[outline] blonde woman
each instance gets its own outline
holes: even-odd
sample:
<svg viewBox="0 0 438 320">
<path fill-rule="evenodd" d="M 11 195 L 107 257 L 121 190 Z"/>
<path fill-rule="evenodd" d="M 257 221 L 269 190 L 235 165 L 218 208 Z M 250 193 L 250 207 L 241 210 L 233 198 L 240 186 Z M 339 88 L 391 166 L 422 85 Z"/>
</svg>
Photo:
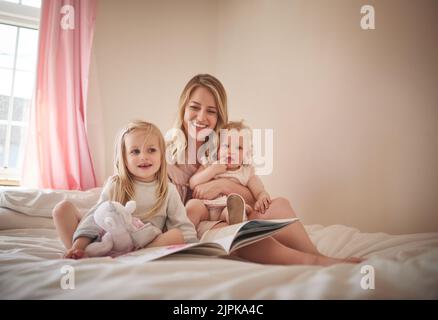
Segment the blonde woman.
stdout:
<svg viewBox="0 0 438 320">
<path fill-rule="evenodd" d="M 165 160 L 165 146 L 164 139 L 160 131 L 155 125 L 142 121 L 133 121 L 123 130 L 116 142 L 115 163 L 115 175 L 109 178 L 104 187 L 97 205 L 90 210 L 86 216 L 82 217 L 79 211 L 70 202 L 64 201 L 58 204 L 53 211 L 54 222 L 58 233 L 67 250 L 65 257 L 79 259 L 85 256 L 85 249 L 89 244 L 102 236 L 102 231 L 94 220 L 93 214 L 98 205 L 103 201 L 110 200 L 117 201 L 124 205 L 130 200 L 136 200 L 136 210 L 133 215 L 145 223 L 150 222 L 150 227 L 140 230 L 134 239 L 137 247 L 150 246 L 160 246 L 176 244 L 187 242 L 197 242 L 196 232 L 192 223 L 188 220 L 184 206 L 174 185 L 168 182 L 167 171 Z M 155 238 L 151 243 L 142 243 L 142 239 L 150 238 L 150 232 Z M 162 232 L 165 226 L 168 231 Z"/>
<path fill-rule="evenodd" d="M 176 186 L 185 205 L 191 199 L 216 199 L 220 194 L 228 195 L 235 193 L 240 194 L 249 205 L 254 206 L 255 200 L 249 189 L 241 184 L 226 178 L 218 179 L 196 185 L 192 191 L 189 184 L 191 177 L 198 171 L 203 157 L 209 157 L 214 154 L 215 146 L 204 152 L 203 148 L 207 142 L 215 143 L 215 141 L 208 141 L 215 135 L 208 135 L 213 131 L 219 136 L 219 131 L 228 121 L 227 98 L 226 91 L 218 79 L 208 74 L 200 74 L 193 77 L 185 86 L 180 97 L 178 115 L 172 133 L 168 138 L 167 158 L 168 162 L 168 173 L 171 180 Z M 285 228 L 272 237 L 260 241 L 237 250 L 236 254 L 242 258 L 255 262 L 269 264 L 294 264 L 327 265 L 344 262 L 357 262 L 361 259 L 336 259 L 322 255 L 313 244 L 301 223 L 297 222 Z M 297 216 L 286 198 L 274 198 L 264 212 L 254 210 L 248 215 L 248 219 L 271 219 L 292 218 Z M 198 229 L 198 234 L 202 233 L 209 229 L 222 227 L 228 225 L 222 221 L 200 221 Z"/>
</svg>

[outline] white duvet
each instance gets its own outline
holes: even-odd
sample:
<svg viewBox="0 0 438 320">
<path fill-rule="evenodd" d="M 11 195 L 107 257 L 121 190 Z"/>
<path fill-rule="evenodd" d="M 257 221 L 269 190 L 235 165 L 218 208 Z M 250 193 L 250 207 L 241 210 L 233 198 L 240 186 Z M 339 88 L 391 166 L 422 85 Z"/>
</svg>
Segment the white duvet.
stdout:
<svg viewBox="0 0 438 320">
<path fill-rule="evenodd" d="M 306 227 L 312 239 L 322 253 L 336 257 L 359 256 L 369 258 L 360 265 L 341 264 L 328 267 L 304 266 L 282 266 L 262 265 L 236 260 L 185 254 L 177 254 L 154 261 L 145 263 L 139 261 L 123 262 L 116 259 L 102 258 L 85 259 L 76 261 L 61 259 L 63 248 L 53 227 L 50 211 L 54 204 L 61 199 L 70 199 L 84 210 L 98 198 L 99 190 L 86 192 L 61 192 L 16 190 L 0 192 L 0 236 L 0 299 L 7 299 L 383 299 L 438 299 L 438 233 L 431 233 L 404 235 L 390 235 L 382 233 L 367 234 L 346 226 L 336 225 L 325 227 L 314 225 Z M 67 276 L 75 289 L 62 289 Z M 68 272 L 61 272 L 65 266 L 71 266 Z"/>
</svg>

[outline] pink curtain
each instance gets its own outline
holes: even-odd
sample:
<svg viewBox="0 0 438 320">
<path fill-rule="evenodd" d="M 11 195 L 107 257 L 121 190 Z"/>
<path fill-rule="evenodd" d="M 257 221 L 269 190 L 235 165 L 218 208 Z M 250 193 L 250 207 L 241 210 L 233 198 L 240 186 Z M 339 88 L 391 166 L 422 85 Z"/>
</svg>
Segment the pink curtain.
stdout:
<svg viewBox="0 0 438 320">
<path fill-rule="evenodd" d="M 96 0 L 44 0 L 42 1 L 35 97 L 30 119 L 29 134 L 23 169 L 22 185 L 41 188 L 86 190 L 97 186 L 92 160 L 87 139 L 85 116 L 87 101 L 89 67 L 96 12 Z"/>
</svg>

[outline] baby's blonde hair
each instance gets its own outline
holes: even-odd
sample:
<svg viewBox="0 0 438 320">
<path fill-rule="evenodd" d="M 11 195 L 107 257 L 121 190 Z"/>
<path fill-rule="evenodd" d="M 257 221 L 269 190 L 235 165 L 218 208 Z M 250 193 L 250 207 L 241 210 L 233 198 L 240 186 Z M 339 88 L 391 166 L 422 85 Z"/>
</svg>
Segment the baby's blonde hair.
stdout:
<svg viewBox="0 0 438 320">
<path fill-rule="evenodd" d="M 130 200 L 133 200 L 135 196 L 134 181 L 134 177 L 129 171 L 126 164 L 126 148 L 125 139 L 126 135 L 134 131 L 144 131 L 145 143 L 152 136 L 157 137 L 160 151 L 161 152 L 160 163 L 160 168 L 156 174 L 156 179 L 158 183 L 156 191 L 156 201 L 152 208 L 147 212 L 138 217 L 141 219 L 147 219 L 153 216 L 163 205 L 167 195 L 168 189 L 167 167 L 165 159 L 165 144 L 163 136 L 160 130 L 154 124 L 139 120 L 136 120 L 129 123 L 126 128 L 121 131 L 117 140 L 116 141 L 114 163 L 115 176 L 113 177 L 114 187 L 112 194 L 112 200 L 119 202 L 124 205 Z"/>
<path fill-rule="evenodd" d="M 207 88 L 213 94 L 218 111 L 218 117 L 216 126 L 214 130 L 218 135 L 220 129 L 228 122 L 227 97 L 225 89 L 220 81 L 212 75 L 206 74 L 199 74 L 190 79 L 184 88 L 179 99 L 179 106 L 178 115 L 173 127 L 180 130 L 173 132 L 168 142 L 169 153 L 172 161 L 176 161 L 183 155 L 187 145 L 187 136 L 185 135 L 179 134 L 181 131 L 185 133 L 184 124 L 184 117 L 185 109 L 194 90 L 199 87 Z"/>
<path fill-rule="evenodd" d="M 245 123 L 244 125 L 244 120 L 239 120 L 241 121 L 230 121 L 226 124 L 224 125 L 222 129 L 226 129 L 230 130 L 235 129 L 238 131 L 240 131 L 244 129 L 246 129 L 250 130 L 250 126 L 249 128 Z"/>
</svg>

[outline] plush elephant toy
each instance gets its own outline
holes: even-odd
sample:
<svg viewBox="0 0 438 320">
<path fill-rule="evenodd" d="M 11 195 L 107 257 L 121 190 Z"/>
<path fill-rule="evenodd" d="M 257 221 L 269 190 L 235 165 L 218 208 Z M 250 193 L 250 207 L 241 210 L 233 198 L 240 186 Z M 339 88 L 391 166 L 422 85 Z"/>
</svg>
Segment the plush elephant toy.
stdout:
<svg viewBox="0 0 438 320">
<path fill-rule="evenodd" d="M 94 242 L 88 245 L 85 250 L 86 254 L 90 257 L 105 256 L 118 256 L 129 252 L 135 249 L 141 248 L 148 244 L 157 236 L 161 234 L 161 230 L 156 227 L 149 222 L 145 224 L 137 218 L 132 216 L 136 208 L 136 201 L 128 201 L 125 206 L 115 201 L 105 201 L 100 204 L 94 213 L 94 219 L 97 225 L 102 228 L 105 232 L 100 242 Z"/>
</svg>

